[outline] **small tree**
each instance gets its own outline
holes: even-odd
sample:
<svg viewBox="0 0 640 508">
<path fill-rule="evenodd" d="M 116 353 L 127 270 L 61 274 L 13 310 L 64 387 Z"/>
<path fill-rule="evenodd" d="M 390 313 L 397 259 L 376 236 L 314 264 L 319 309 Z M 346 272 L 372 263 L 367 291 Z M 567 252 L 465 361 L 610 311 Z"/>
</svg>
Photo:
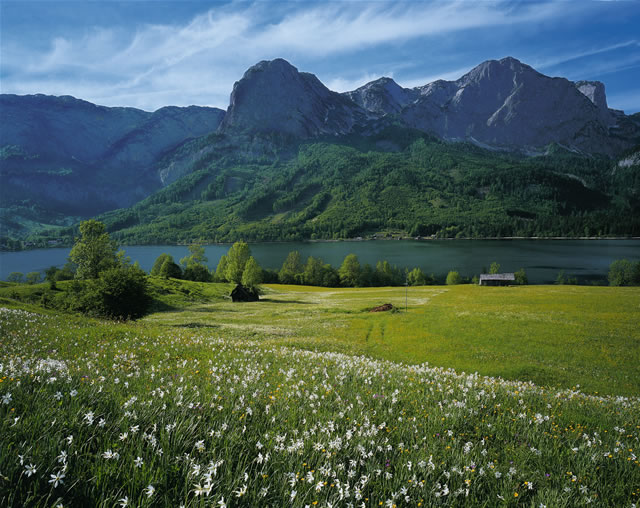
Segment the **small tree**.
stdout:
<svg viewBox="0 0 640 508">
<path fill-rule="evenodd" d="M 449 285 L 457 285 L 462 283 L 462 279 L 458 271 L 450 271 L 449 272 L 446 278 L 446 284 Z"/>
<path fill-rule="evenodd" d="M 249 288 L 254 291 L 257 290 L 259 285 L 262 281 L 262 270 L 254 258 L 251 256 L 247 262 L 244 270 L 242 276 L 241 284 L 245 287 Z"/>
<path fill-rule="evenodd" d="M 156 259 L 152 268 L 150 272 L 150 275 L 155 276 L 159 276 L 160 274 L 160 270 L 167 259 L 171 259 L 172 262 L 173 260 L 172 256 L 166 253 L 161 253 Z"/>
<path fill-rule="evenodd" d="M 70 260 L 77 265 L 76 278 L 81 279 L 96 279 L 102 271 L 115 267 L 117 263 L 116 251 L 117 247 L 106 232 L 104 224 L 98 221 L 92 219 L 87 221 L 82 222 L 79 227 L 81 236 L 76 241 L 69 255 Z"/>
<path fill-rule="evenodd" d="M 94 282 L 95 305 L 92 313 L 118 319 L 138 318 L 146 313 L 151 300 L 147 290 L 147 283 L 144 271 L 135 266 L 123 265 L 109 269 L 103 272 L 98 280 Z"/>
<path fill-rule="evenodd" d="M 626 259 L 616 260 L 611 263 L 608 274 L 608 278 L 610 286 L 623 286 L 640 285 L 640 262 L 632 262 Z"/>
<path fill-rule="evenodd" d="M 12 272 L 8 275 L 7 280 L 8 282 L 12 282 L 19 283 L 23 282 L 24 278 L 24 274 L 21 272 Z"/>
<path fill-rule="evenodd" d="M 279 273 L 279 281 L 283 284 L 292 284 L 296 283 L 296 276 L 303 273 L 304 269 L 302 262 L 300 253 L 297 251 L 291 251 L 287 256 L 283 264 Z"/>
<path fill-rule="evenodd" d="M 220 259 L 215 272 L 215 278 L 217 282 L 227 282 L 226 273 L 228 263 L 228 259 L 226 255 L 223 255 Z"/>
<path fill-rule="evenodd" d="M 489 274 L 496 274 L 500 273 L 500 264 L 496 262 L 492 262 L 489 270 Z"/>
<path fill-rule="evenodd" d="M 420 268 L 415 268 L 407 274 L 407 280 L 408 284 L 412 286 L 425 285 L 426 283 L 426 276 Z"/>
<path fill-rule="evenodd" d="M 242 275 L 245 268 L 246 264 L 251 256 L 250 249 L 247 243 L 243 242 L 237 242 L 232 245 L 227 254 L 226 280 L 238 284 L 242 284 Z"/>
<path fill-rule="evenodd" d="M 348 287 L 355 287 L 358 283 L 360 279 L 361 266 L 357 257 L 355 254 L 350 254 L 345 257 L 339 270 L 338 271 L 341 284 Z"/>
<path fill-rule="evenodd" d="M 525 271 L 524 268 L 520 268 L 519 270 L 514 273 L 515 281 L 516 284 L 521 285 L 527 285 L 528 283 L 528 279 Z"/>
<path fill-rule="evenodd" d="M 321 259 L 310 256 L 307 260 L 303 274 L 303 278 L 304 284 L 314 286 L 323 286 L 323 263 Z"/>
<path fill-rule="evenodd" d="M 171 256 L 167 255 L 158 272 L 157 275 L 166 279 L 171 278 L 181 278 L 183 274 L 180 266 L 176 264 Z"/>
<path fill-rule="evenodd" d="M 29 284 L 36 284 L 40 282 L 41 280 L 41 276 L 40 272 L 36 271 L 32 272 L 27 273 L 26 278 L 26 282 Z"/>
<path fill-rule="evenodd" d="M 205 254 L 205 250 L 203 246 L 198 244 L 193 244 L 188 247 L 190 255 L 185 257 L 180 260 L 180 264 L 188 268 L 194 265 L 201 265 L 205 266 L 208 260 Z"/>
</svg>

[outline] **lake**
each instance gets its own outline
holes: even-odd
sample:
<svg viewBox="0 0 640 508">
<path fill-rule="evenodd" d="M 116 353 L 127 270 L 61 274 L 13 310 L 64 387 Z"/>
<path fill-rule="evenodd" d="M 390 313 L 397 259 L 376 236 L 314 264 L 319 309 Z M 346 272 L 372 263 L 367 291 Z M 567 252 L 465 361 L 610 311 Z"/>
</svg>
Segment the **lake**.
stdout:
<svg viewBox="0 0 640 508">
<path fill-rule="evenodd" d="M 428 240 L 424 241 L 408 240 L 395 241 L 389 240 L 364 241 L 263 243 L 250 245 L 252 253 L 262 267 L 276 269 L 280 268 L 288 252 L 298 249 L 304 260 L 311 255 L 320 258 L 338 268 L 345 256 L 351 253 L 356 254 L 362 264 L 367 263 L 374 265 L 379 260 L 387 260 L 393 265 L 409 268 L 419 267 L 427 274 L 433 273 L 443 278 L 449 270 L 458 270 L 464 277 L 478 274 L 496 260 L 501 266 L 501 271 L 512 272 L 524 267 L 531 283 L 552 283 L 562 269 L 569 276 L 576 276 L 580 281 L 605 280 L 609 265 L 616 259 L 640 260 L 640 240 L 515 240 Z M 42 271 L 53 265 L 61 267 L 67 259 L 70 248 L 55 248 L 16 252 L 0 252 L 0 279 L 5 281 L 10 272 Z M 132 261 L 138 261 L 144 270 L 149 271 L 157 257 L 164 252 L 171 254 L 177 262 L 189 253 L 187 246 L 121 246 Z M 210 245 L 205 247 L 209 267 L 215 269 L 221 256 L 226 253 L 230 245 Z"/>
</svg>

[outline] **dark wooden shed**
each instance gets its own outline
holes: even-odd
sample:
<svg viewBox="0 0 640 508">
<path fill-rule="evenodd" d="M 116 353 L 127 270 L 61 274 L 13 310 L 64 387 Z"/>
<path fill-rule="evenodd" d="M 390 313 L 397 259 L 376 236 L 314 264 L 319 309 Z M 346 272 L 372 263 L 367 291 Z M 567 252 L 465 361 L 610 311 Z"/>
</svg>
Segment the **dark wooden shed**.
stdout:
<svg viewBox="0 0 640 508">
<path fill-rule="evenodd" d="M 490 286 L 506 286 L 511 285 L 515 283 L 515 278 L 514 273 L 503 273 L 499 274 L 480 274 L 479 285 Z"/>
<path fill-rule="evenodd" d="M 231 291 L 232 302 L 251 302 L 259 300 L 259 296 L 258 292 L 254 289 L 245 287 L 239 284 Z"/>
</svg>

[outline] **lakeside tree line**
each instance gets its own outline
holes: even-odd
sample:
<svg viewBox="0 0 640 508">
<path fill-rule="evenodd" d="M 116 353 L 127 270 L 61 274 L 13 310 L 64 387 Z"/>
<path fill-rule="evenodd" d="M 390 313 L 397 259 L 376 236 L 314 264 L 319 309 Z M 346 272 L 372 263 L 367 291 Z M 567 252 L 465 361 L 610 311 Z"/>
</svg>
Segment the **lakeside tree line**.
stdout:
<svg viewBox="0 0 640 508">
<path fill-rule="evenodd" d="M 387 260 L 379 261 L 375 265 L 361 264 L 356 254 L 348 254 L 338 269 L 318 258 L 310 255 L 305 261 L 298 251 L 290 251 L 279 270 L 263 269 L 251 254 L 249 244 L 237 241 L 219 261 L 215 271 L 208 268 L 204 247 L 200 245 L 189 245 L 189 254 L 176 263 L 171 255 L 163 253 L 155 261 L 149 275 L 155 277 L 170 278 L 201 282 L 232 283 L 258 293 L 261 283 L 273 283 L 330 287 L 376 287 L 409 285 L 414 286 L 444 283 L 450 285 L 479 282 L 477 275 L 469 278 L 454 270 L 449 271 L 443 282 L 433 274 L 426 275 L 420 268 L 404 269 L 391 265 Z M 147 275 L 137 263 L 132 264 L 123 251 L 117 251 L 117 244 L 108 234 L 103 223 L 90 219 L 80 224 L 80 234 L 69 254 L 69 262 L 63 268 L 51 267 L 45 271 L 45 279 L 49 285 L 50 293 L 42 295 L 42 304 L 63 310 L 77 311 L 85 314 L 119 319 L 136 318 L 146 314 L 152 299 L 148 290 Z M 627 286 L 640 285 L 640 261 L 615 260 L 610 267 L 608 277 L 611 286 Z M 515 274 L 515 284 L 529 284 L 525 270 L 520 268 Z M 577 280 L 566 276 L 561 271 L 555 284 L 578 284 Z M 27 285 L 41 282 L 40 272 L 29 272 L 26 278 Z M 56 293 L 57 281 L 72 280 L 69 290 Z M 25 282 L 23 273 L 14 272 L 7 277 L 9 282 Z M 495 261 L 486 272 L 495 274 L 500 272 L 500 265 Z"/>
</svg>

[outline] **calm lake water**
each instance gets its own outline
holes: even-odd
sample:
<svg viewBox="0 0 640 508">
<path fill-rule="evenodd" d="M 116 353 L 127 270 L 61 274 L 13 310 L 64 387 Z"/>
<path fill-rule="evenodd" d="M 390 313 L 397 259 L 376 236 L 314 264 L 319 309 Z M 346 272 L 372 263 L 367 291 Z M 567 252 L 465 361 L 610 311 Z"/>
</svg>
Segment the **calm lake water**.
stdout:
<svg viewBox="0 0 640 508">
<path fill-rule="evenodd" d="M 444 277 L 449 270 L 458 270 L 462 275 L 469 276 L 480 273 L 494 261 L 500 263 L 501 271 L 510 272 L 524 268 L 531 283 L 549 283 L 554 281 L 561 270 L 565 270 L 567 276 L 576 276 L 580 281 L 605 280 L 609 265 L 616 259 L 640 260 L 640 240 L 475 240 L 379 241 L 308 242 L 263 243 L 250 245 L 252 253 L 262 267 L 276 269 L 280 268 L 288 252 L 298 250 L 304 259 L 311 255 L 322 259 L 338 268 L 346 255 L 352 253 L 356 254 L 362 264 L 367 263 L 374 265 L 379 260 L 387 260 L 393 265 L 410 268 L 419 267 L 426 273 Z M 61 266 L 67 261 L 69 248 L 56 248 L 17 252 L 0 252 L 0 279 L 5 281 L 10 272 L 43 271 L 52 265 Z M 149 271 L 157 257 L 164 252 L 171 254 L 177 262 L 189 253 L 186 246 L 121 246 L 132 261 L 138 261 L 144 270 Z M 205 248 L 209 267 L 215 269 L 221 256 L 227 252 L 229 245 L 210 245 Z"/>
</svg>

